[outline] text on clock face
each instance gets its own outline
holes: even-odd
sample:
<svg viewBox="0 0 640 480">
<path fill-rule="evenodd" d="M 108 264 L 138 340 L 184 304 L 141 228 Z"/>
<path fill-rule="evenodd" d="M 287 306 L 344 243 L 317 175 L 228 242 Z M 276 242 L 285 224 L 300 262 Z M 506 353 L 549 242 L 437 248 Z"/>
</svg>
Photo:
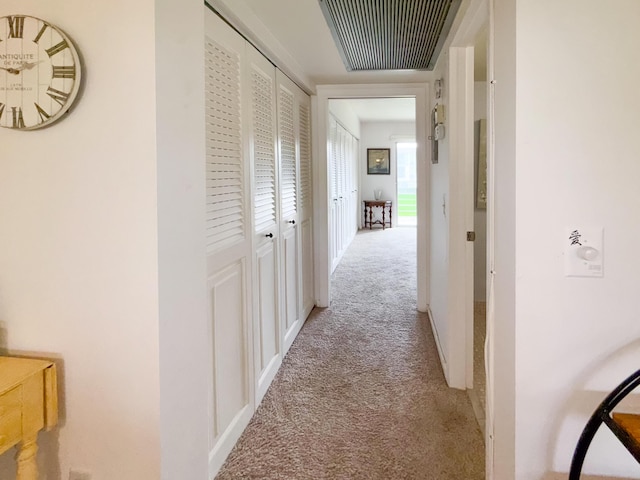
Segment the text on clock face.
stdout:
<svg viewBox="0 0 640 480">
<path fill-rule="evenodd" d="M 9 61 L 27 61 L 36 59 L 34 54 L 0 54 L 0 60 Z"/>
<path fill-rule="evenodd" d="M 14 90 L 19 91 L 34 91 L 33 87 L 27 87 L 23 86 L 20 84 L 8 84 L 6 88 L 4 87 L 0 87 L 0 91 L 10 91 Z"/>
<path fill-rule="evenodd" d="M 79 87 L 80 72 L 77 54 L 74 47 L 64 33 L 45 21 L 30 16 L 15 15 L 0 18 L 0 126 L 21 129 L 35 129 L 53 122 L 66 112 L 75 98 Z"/>
</svg>

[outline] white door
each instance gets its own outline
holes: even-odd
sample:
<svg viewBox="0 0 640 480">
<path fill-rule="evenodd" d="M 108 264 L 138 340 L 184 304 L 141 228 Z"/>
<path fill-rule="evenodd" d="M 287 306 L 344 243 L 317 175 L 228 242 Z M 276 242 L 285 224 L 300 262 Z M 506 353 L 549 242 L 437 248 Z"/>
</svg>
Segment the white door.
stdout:
<svg viewBox="0 0 640 480">
<path fill-rule="evenodd" d="M 252 376 L 253 355 L 252 348 L 251 307 L 245 299 L 251 298 L 252 241 L 251 197 L 249 160 L 244 150 L 241 113 L 246 100 L 241 87 L 244 70 L 245 41 L 216 16 L 206 11 L 205 65 L 206 109 L 206 201 L 207 285 L 210 302 L 211 364 L 209 383 L 210 428 L 209 449 L 209 466 L 211 475 L 217 472 L 254 412 Z"/>
<path fill-rule="evenodd" d="M 280 323 L 279 274 L 279 230 L 280 214 L 278 206 L 278 180 L 276 122 L 276 90 L 275 67 L 254 48 L 247 44 L 248 76 L 250 99 L 250 114 L 249 139 L 251 163 L 253 170 L 254 241 L 255 256 L 253 305 L 254 311 L 254 346 L 256 377 L 256 405 L 260 402 L 274 377 L 282 361 L 282 352 Z"/>
<path fill-rule="evenodd" d="M 300 278 L 299 265 L 298 213 L 299 201 L 298 197 L 299 155 L 296 115 L 296 91 L 298 87 L 281 72 L 276 71 L 277 89 L 278 147 L 280 175 L 280 221 L 281 253 L 282 305 L 281 326 L 283 333 L 283 353 L 287 352 L 300 329 L 302 320 L 299 316 L 299 282 Z"/>
<path fill-rule="evenodd" d="M 330 116 L 329 135 L 328 161 L 330 169 L 330 176 L 331 208 L 329 220 L 330 222 L 330 244 L 331 266 L 332 264 L 331 273 L 336 267 L 339 260 L 339 244 L 338 215 L 338 146 L 337 131 L 338 125 L 334 117 Z"/>
<path fill-rule="evenodd" d="M 299 152 L 299 207 L 298 211 L 299 225 L 298 229 L 300 250 L 299 257 L 300 271 L 300 318 L 306 319 L 315 305 L 314 290 L 313 247 L 313 206 L 312 175 L 311 142 L 311 116 L 310 97 L 299 89 L 296 94 L 298 101 L 298 113 L 297 120 Z"/>
<path fill-rule="evenodd" d="M 337 130 L 337 183 L 338 191 L 337 214 L 338 219 L 337 223 L 338 233 L 338 255 L 341 259 L 346 247 L 345 235 L 345 200 L 344 195 L 346 179 L 346 145 L 347 133 L 343 126 L 338 123 Z"/>
</svg>

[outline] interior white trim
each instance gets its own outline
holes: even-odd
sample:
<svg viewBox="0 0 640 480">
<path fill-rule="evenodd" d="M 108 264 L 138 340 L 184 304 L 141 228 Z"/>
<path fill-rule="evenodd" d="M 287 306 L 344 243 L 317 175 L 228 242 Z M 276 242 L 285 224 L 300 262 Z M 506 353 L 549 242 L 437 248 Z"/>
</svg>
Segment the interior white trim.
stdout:
<svg viewBox="0 0 640 480">
<path fill-rule="evenodd" d="M 487 153 L 487 179 L 488 183 L 487 196 L 487 306 L 486 314 L 487 336 L 484 353 L 487 388 L 486 390 L 485 427 L 485 475 L 487 480 L 494 480 L 495 444 L 494 446 L 495 430 L 494 413 L 495 409 L 494 354 L 494 328 L 495 308 L 494 297 L 495 255 L 495 192 L 493 187 L 495 183 L 495 71 L 494 63 L 495 57 L 494 49 L 495 41 L 495 7 L 494 0 L 488 0 L 489 27 L 487 59 L 488 98 Z"/>
<path fill-rule="evenodd" d="M 427 146 L 427 121 L 429 85 L 425 83 L 410 84 L 327 85 L 317 86 L 317 96 L 313 97 L 314 139 L 314 205 L 316 206 L 314 214 L 315 234 L 314 240 L 316 285 L 316 305 L 322 307 L 330 306 L 330 274 L 331 270 L 329 250 L 329 223 L 328 218 L 330 195 L 328 178 L 329 170 L 327 149 L 328 115 L 328 99 L 361 98 L 402 98 L 413 97 L 416 101 L 416 128 L 418 189 L 417 193 L 418 215 L 417 243 L 418 247 L 417 261 L 418 281 L 417 305 L 419 311 L 426 312 L 429 304 L 429 220 L 430 202 L 427 187 L 430 183 L 430 150 Z"/>
<path fill-rule="evenodd" d="M 451 47 L 472 47 L 479 32 L 489 23 L 488 66 L 487 70 L 488 88 L 489 92 L 488 101 L 487 162 L 488 166 L 487 249 L 487 336 L 485 344 L 486 398 L 485 426 L 486 464 L 486 480 L 493 480 L 494 476 L 494 390 L 495 386 L 493 380 L 493 301 L 492 297 L 493 273 L 493 251 L 494 237 L 493 214 L 491 210 L 493 206 L 492 172 L 494 151 L 493 142 L 493 82 L 494 77 L 493 60 L 493 30 L 494 4 L 493 0 L 470 0 L 467 8 L 451 40 Z M 473 361 L 473 342 L 467 338 L 464 344 L 465 356 L 467 382 L 472 381 L 472 366 L 469 370 L 469 363 Z M 469 318 L 459 320 L 466 321 L 466 332 L 470 332 Z M 468 121 L 472 126 L 474 117 L 472 110 Z M 473 94 L 470 98 L 471 107 L 473 103 Z M 471 312 L 471 329 L 473 320 Z M 472 335 L 472 331 L 466 335 Z M 471 289 L 471 298 L 473 293 Z"/>
<path fill-rule="evenodd" d="M 427 313 L 437 349 L 441 364 L 442 364 L 445 377 L 447 376 L 448 370 L 446 358 L 443 352 L 441 343 L 436 326 L 434 321 L 432 312 L 430 308 L 427 308 Z"/>
<path fill-rule="evenodd" d="M 473 231 L 473 149 L 474 143 L 473 120 L 473 47 L 452 47 L 449 51 L 449 87 L 450 91 L 449 122 L 449 189 L 450 193 L 449 240 L 449 296 L 447 304 L 449 325 L 447 339 L 449 358 L 447 378 L 451 387 L 464 389 L 468 387 L 468 378 L 472 376 L 473 363 L 469 372 L 469 361 L 473 362 L 473 242 L 466 241 L 466 231 Z"/>
</svg>

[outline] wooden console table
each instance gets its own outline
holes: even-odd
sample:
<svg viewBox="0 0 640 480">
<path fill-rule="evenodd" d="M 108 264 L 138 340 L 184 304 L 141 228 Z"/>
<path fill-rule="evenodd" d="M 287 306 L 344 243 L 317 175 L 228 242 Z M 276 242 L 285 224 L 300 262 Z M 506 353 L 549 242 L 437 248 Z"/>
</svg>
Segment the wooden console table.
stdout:
<svg viewBox="0 0 640 480">
<path fill-rule="evenodd" d="M 48 361 L 11 357 L 0 357 L 0 455 L 12 447 L 17 446 L 16 460 L 17 464 L 17 480 L 38 480 L 38 471 L 36 457 L 38 432 L 43 429 L 49 430 L 56 425 L 58 416 L 56 368 L 54 364 Z"/>
<path fill-rule="evenodd" d="M 386 225 L 391 228 L 392 224 L 392 200 L 364 200 L 364 228 L 372 229 L 372 224 L 381 224 L 384 231 Z M 382 220 L 373 220 L 373 214 L 372 209 L 379 206 L 382 210 Z M 389 215 L 388 222 L 386 218 L 386 212 L 388 210 Z"/>
</svg>

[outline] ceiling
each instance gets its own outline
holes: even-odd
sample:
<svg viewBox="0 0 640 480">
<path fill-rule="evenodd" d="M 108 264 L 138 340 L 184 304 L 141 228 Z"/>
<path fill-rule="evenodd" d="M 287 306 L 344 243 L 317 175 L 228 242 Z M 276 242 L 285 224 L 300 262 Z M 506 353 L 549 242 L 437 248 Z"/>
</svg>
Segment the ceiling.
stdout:
<svg viewBox="0 0 640 480">
<path fill-rule="evenodd" d="M 314 93 L 316 85 L 342 84 L 401 83 L 432 82 L 434 74 L 430 71 L 418 70 L 347 71 L 321 9 L 319 0 L 207 0 L 208 4 L 225 17 L 230 23 L 307 92 Z M 362 121 L 394 120 L 399 121 L 413 120 L 415 116 L 415 107 L 412 99 L 385 99 L 345 100 Z"/>
<path fill-rule="evenodd" d="M 358 117 L 363 122 L 388 121 L 415 121 L 415 99 L 411 98 L 376 98 L 374 99 L 352 99 L 330 100 L 337 102 L 344 102 Z"/>
<path fill-rule="evenodd" d="M 335 42 L 348 71 L 395 70 L 417 69 L 422 70 L 433 70 L 440 52 L 462 0 L 318 0 Z"/>
<path fill-rule="evenodd" d="M 270 58 L 281 61 L 290 67 L 287 73 L 308 90 L 313 91 L 316 85 L 329 84 L 364 83 L 401 83 L 428 82 L 432 77 L 432 72 L 419 70 L 357 71 L 348 72 L 343 62 L 324 17 L 318 0 L 208 0 L 209 4 L 221 13 L 242 33 L 251 40 L 260 39 L 253 43 Z"/>
</svg>

